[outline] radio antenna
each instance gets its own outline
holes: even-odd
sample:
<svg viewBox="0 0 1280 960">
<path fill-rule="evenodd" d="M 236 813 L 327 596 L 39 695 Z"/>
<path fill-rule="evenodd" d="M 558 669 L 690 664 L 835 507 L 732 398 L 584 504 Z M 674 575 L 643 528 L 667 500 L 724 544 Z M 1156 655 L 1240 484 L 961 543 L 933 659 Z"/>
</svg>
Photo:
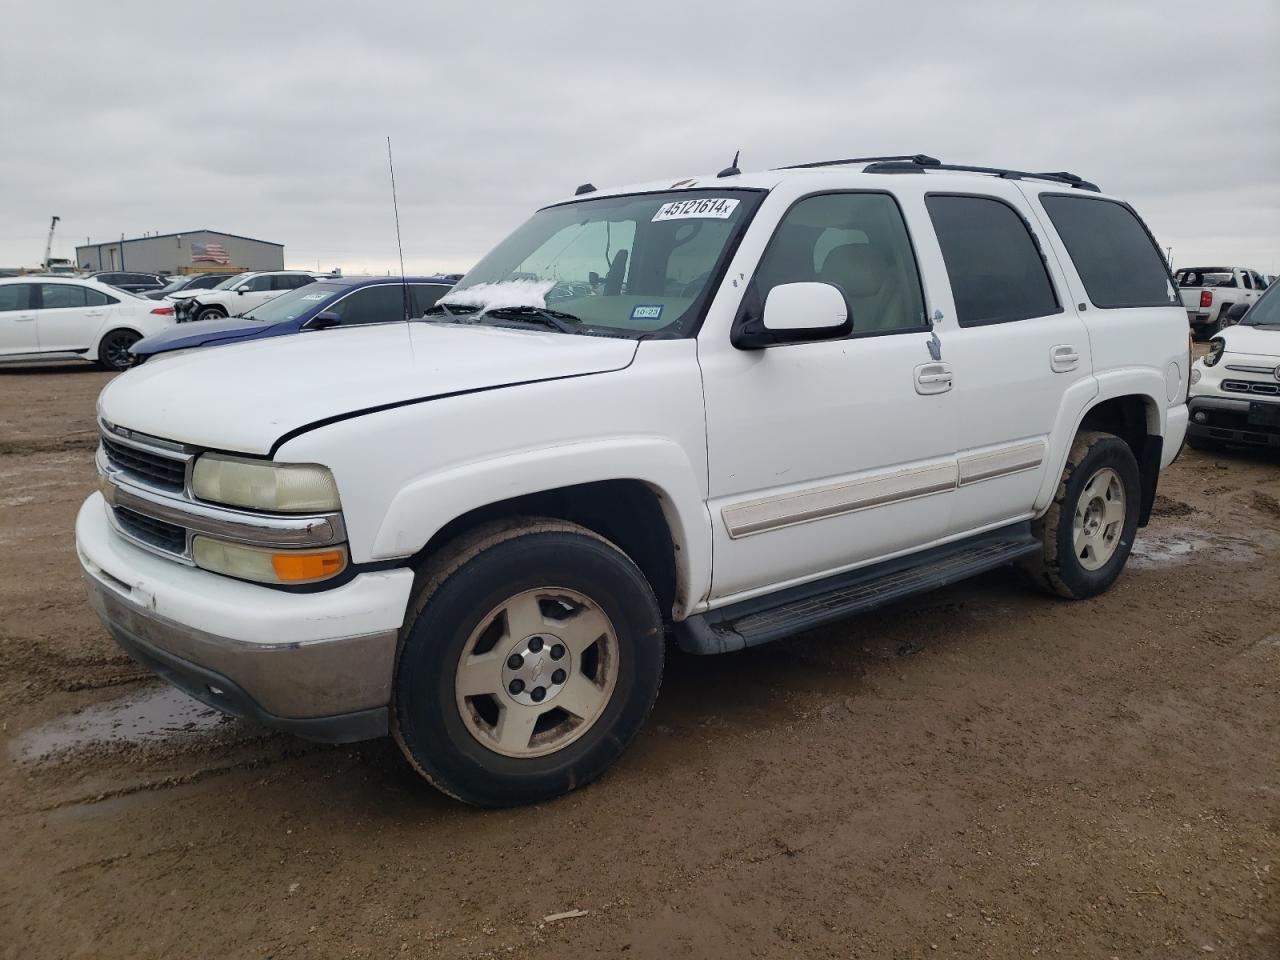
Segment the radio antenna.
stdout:
<svg viewBox="0 0 1280 960">
<path fill-rule="evenodd" d="M 398 205 L 390 136 L 386 137 L 395 224 L 403 295 L 404 318 L 407 323 L 411 319 L 410 296 L 405 271 L 399 218 L 398 213 Z"/>
</svg>

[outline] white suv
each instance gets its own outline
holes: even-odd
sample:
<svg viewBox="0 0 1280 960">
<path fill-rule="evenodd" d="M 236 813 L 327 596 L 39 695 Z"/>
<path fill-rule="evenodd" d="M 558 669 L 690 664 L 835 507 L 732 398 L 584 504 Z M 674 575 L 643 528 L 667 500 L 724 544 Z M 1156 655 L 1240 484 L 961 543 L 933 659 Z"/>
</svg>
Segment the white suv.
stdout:
<svg viewBox="0 0 1280 960">
<path fill-rule="evenodd" d="M 1186 317 L 1155 241 L 1130 207 L 1074 176 L 950 166 L 923 156 L 698 177 L 605 191 L 584 184 L 574 197 L 544 208 L 493 250 L 422 320 L 180 354 L 136 370 L 100 396 L 102 488 L 80 511 L 76 535 L 92 603 L 122 648 L 204 702 L 316 738 L 342 741 L 393 734 L 414 767 L 447 794 L 494 807 L 549 798 L 598 777 L 634 738 L 657 696 L 668 633 L 685 650 L 708 655 L 764 643 L 1004 564 L 1022 563 L 1049 592 L 1081 600 L 1107 589 L 1118 576 L 1185 433 L 1190 359 Z"/>
<path fill-rule="evenodd" d="M 221 319 L 230 316 L 239 316 L 284 293 L 315 282 L 316 274 L 300 271 L 272 271 L 268 272 L 247 272 L 229 278 L 213 288 L 177 292 L 168 297 L 174 302 L 178 321 Z"/>
</svg>

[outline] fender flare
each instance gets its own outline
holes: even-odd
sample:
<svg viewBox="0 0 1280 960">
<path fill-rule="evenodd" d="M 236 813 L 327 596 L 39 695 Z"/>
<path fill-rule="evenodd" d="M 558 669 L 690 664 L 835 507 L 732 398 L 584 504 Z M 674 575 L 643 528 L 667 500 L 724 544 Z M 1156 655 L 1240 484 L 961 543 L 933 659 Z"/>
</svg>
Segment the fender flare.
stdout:
<svg viewBox="0 0 1280 960">
<path fill-rule="evenodd" d="M 1113 370 L 1073 384 L 1068 390 L 1050 437 L 1050 450 L 1059 452 L 1050 459 L 1033 507 L 1035 515 L 1043 513 L 1051 503 L 1065 467 L 1073 439 L 1090 411 L 1103 402 L 1123 396 L 1141 396 L 1145 402 L 1147 436 L 1163 437 L 1165 433 L 1165 405 L 1166 381 L 1162 374 L 1151 368 L 1131 367 Z"/>
<path fill-rule="evenodd" d="M 663 511 L 673 543 L 679 617 L 704 597 L 711 585 L 712 531 L 703 488 L 706 473 L 697 471 L 682 447 L 667 439 L 656 437 L 627 437 L 592 440 L 531 449 L 428 473 L 402 486 L 389 505 L 372 543 L 371 559 L 398 559 L 419 553 L 446 524 L 477 509 L 517 497 L 602 481 L 638 481 L 653 490 Z"/>
</svg>

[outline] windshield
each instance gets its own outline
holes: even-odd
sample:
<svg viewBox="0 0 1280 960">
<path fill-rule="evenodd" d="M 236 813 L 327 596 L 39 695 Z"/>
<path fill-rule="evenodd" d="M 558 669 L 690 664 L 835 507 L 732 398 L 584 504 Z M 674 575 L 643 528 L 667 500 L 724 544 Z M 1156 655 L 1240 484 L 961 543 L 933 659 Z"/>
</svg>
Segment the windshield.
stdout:
<svg viewBox="0 0 1280 960">
<path fill-rule="evenodd" d="M 1244 325 L 1257 326 L 1280 327 L 1280 295 L 1276 295 L 1280 289 L 1280 285 L 1273 284 L 1268 289 L 1266 293 L 1257 301 L 1240 322 Z"/>
<path fill-rule="evenodd" d="M 252 275 L 250 272 L 246 272 L 231 276 L 217 284 L 213 289 L 230 289 L 242 280 Z"/>
<path fill-rule="evenodd" d="M 261 322 L 274 323 L 292 320 L 330 299 L 336 294 L 344 292 L 350 288 L 346 285 L 320 282 L 311 284 L 285 293 L 272 299 L 244 314 L 242 318 Z"/>
<path fill-rule="evenodd" d="M 710 282 L 745 227 L 763 195 L 760 191 L 726 189 L 644 194 L 588 200 L 542 209 L 482 259 L 428 315 L 428 319 L 502 324 L 536 320 L 567 332 L 592 332 L 597 327 L 609 333 L 636 336 L 659 333 L 689 337 L 712 293 Z"/>
</svg>

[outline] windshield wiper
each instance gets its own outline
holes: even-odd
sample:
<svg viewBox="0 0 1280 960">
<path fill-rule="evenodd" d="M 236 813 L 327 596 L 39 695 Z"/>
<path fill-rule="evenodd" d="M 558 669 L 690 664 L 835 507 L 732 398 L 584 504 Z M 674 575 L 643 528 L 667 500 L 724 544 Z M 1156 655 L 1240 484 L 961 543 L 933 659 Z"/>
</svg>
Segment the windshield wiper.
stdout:
<svg viewBox="0 0 1280 960">
<path fill-rule="evenodd" d="M 437 317 L 454 318 L 460 316 L 468 316 L 477 312 L 479 308 L 469 305 L 448 305 L 441 303 L 437 303 L 423 312 L 422 317 Z"/>
<path fill-rule="evenodd" d="M 487 311 L 486 315 L 506 319 L 512 319 L 522 321 L 541 321 L 543 325 L 563 333 L 576 333 L 582 322 L 581 319 L 571 314 L 555 310 L 530 306 L 497 307 Z"/>
</svg>

